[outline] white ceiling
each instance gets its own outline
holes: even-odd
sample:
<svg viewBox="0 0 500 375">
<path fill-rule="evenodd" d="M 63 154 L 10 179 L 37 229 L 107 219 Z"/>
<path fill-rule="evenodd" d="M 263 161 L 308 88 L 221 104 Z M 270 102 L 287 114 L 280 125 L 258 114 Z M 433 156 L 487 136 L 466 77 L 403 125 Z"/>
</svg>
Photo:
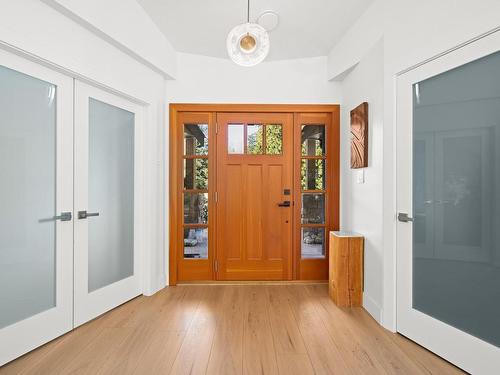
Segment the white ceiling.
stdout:
<svg viewBox="0 0 500 375">
<path fill-rule="evenodd" d="M 254 21 L 263 11 L 270 10 L 277 12 L 280 18 L 278 27 L 270 33 L 271 49 L 267 60 L 277 60 L 328 55 L 334 45 L 370 4 L 374 0 L 250 0 L 250 20 Z M 226 35 L 236 24 L 246 22 L 247 0 L 137 0 L 173 45 L 177 51 L 210 56 L 226 58 Z"/>
</svg>

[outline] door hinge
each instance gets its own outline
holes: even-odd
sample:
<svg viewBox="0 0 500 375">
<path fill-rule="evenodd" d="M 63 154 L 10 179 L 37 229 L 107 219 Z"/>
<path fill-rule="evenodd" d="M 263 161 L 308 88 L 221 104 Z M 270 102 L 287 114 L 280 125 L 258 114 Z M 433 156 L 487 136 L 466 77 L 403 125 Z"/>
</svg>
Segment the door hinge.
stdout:
<svg viewBox="0 0 500 375">
<path fill-rule="evenodd" d="M 217 274 L 218 271 L 218 261 L 216 260 L 214 260 L 214 269 Z"/>
<path fill-rule="evenodd" d="M 216 204 L 218 201 L 218 192 L 215 192 L 215 196 L 214 196 Z"/>
<path fill-rule="evenodd" d="M 216 129 L 216 134 L 218 134 L 218 124 L 217 121 L 215 125 L 217 125 L 214 127 L 216 127 L 215 131 Z"/>
</svg>

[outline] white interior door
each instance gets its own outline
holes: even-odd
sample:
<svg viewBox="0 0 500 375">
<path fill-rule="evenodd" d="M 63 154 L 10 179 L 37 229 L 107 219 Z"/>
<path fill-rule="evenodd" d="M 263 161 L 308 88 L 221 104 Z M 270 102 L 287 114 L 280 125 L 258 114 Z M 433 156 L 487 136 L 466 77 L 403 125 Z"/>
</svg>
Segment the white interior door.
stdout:
<svg viewBox="0 0 500 375">
<path fill-rule="evenodd" d="M 72 219 L 73 203 L 73 80 L 30 61 L 0 50 L 0 314 L 0 366 L 72 329 L 73 325 L 73 223 Z"/>
<path fill-rule="evenodd" d="M 484 38 L 416 68 L 397 78 L 397 202 L 398 212 L 397 247 L 397 328 L 399 332 L 469 372 L 476 374 L 495 374 L 500 366 L 500 230 L 500 119 L 500 32 Z M 400 214 L 408 214 L 409 220 Z"/>
<path fill-rule="evenodd" d="M 75 85 L 75 294 L 75 327 L 141 294 L 140 249 L 140 214 L 141 206 L 138 201 L 141 177 L 139 168 L 141 123 L 141 107 L 129 101 L 76 80 Z"/>
</svg>

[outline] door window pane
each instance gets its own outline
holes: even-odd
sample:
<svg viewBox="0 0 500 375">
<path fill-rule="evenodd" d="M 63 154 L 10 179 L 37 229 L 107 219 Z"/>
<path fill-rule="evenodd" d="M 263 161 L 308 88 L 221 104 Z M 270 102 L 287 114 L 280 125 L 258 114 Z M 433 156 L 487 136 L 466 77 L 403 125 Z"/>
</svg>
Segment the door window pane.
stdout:
<svg viewBox="0 0 500 375">
<path fill-rule="evenodd" d="M 278 155 L 282 153 L 282 125 L 266 125 L 266 154 L 273 155 Z"/>
<path fill-rule="evenodd" d="M 301 211 L 302 209 L 301 220 L 302 224 L 323 224 L 325 221 L 325 194 L 302 193 L 302 200 Z"/>
<path fill-rule="evenodd" d="M 184 124 L 184 155 L 208 155 L 208 124 Z"/>
<path fill-rule="evenodd" d="M 321 156 L 325 154 L 325 125 L 303 125 L 301 132 L 301 145 L 302 155 L 307 156 Z"/>
<path fill-rule="evenodd" d="M 89 98 L 89 197 L 88 212 L 98 212 L 99 216 L 88 218 L 88 239 L 89 243 L 88 268 L 89 268 L 88 291 L 93 291 L 133 275 L 134 257 L 134 142 L 135 114 L 128 111 L 100 101 Z"/>
<path fill-rule="evenodd" d="M 325 251 L 324 242 L 325 232 L 324 228 L 303 227 L 305 228 L 301 228 L 301 254 L 302 258 L 325 258 Z"/>
<path fill-rule="evenodd" d="M 229 124 L 227 129 L 228 135 L 228 154 L 244 154 L 244 124 Z"/>
<path fill-rule="evenodd" d="M 500 160 L 498 152 L 500 148 L 500 53 L 496 53 L 415 84 L 413 90 L 413 217 L 419 220 L 413 224 L 413 308 L 499 347 L 500 343 L 500 233 L 498 229 L 500 225 Z"/>
<path fill-rule="evenodd" d="M 263 125 L 247 125 L 247 154 L 263 154 Z"/>
<path fill-rule="evenodd" d="M 301 186 L 303 190 L 320 190 L 325 189 L 325 182 L 324 163 L 324 159 L 303 159 L 301 165 Z"/>
<path fill-rule="evenodd" d="M 51 219 L 56 213 L 56 86 L 10 69 L 0 66 L 0 249 L 0 329 L 54 307 L 56 303 L 55 291 L 56 285 L 55 262 L 56 258 L 55 223 Z M 66 252 L 72 249 L 61 249 Z"/>
<path fill-rule="evenodd" d="M 204 224 L 208 223 L 208 193 L 193 193 L 185 192 L 184 195 L 184 223 L 189 224 Z"/>
<path fill-rule="evenodd" d="M 208 228 L 190 228 L 184 227 L 184 259 L 208 259 Z"/>
<path fill-rule="evenodd" d="M 208 189 L 208 159 L 184 159 L 184 188 L 188 190 L 193 189 L 204 190 Z"/>
</svg>

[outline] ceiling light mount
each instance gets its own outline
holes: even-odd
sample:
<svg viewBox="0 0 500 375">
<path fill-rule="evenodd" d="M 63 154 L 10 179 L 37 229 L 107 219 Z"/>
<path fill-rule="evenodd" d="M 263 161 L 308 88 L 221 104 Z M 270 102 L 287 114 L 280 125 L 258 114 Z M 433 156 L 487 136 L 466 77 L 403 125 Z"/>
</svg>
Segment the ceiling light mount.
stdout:
<svg viewBox="0 0 500 375">
<path fill-rule="evenodd" d="M 236 26 L 229 32 L 226 43 L 229 57 L 237 64 L 239 65 L 248 67 L 257 65 L 265 59 L 269 51 L 270 43 L 268 33 L 264 27 L 256 23 L 251 23 L 249 18 L 250 6 L 250 0 L 247 0 L 247 22 Z"/>
<path fill-rule="evenodd" d="M 268 32 L 270 32 L 277 28 L 279 24 L 279 17 L 277 13 L 273 11 L 269 10 L 267 10 L 259 15 L 257 18 L 256 23 L 257 23 L 263 27 Z"/>
</svg>

